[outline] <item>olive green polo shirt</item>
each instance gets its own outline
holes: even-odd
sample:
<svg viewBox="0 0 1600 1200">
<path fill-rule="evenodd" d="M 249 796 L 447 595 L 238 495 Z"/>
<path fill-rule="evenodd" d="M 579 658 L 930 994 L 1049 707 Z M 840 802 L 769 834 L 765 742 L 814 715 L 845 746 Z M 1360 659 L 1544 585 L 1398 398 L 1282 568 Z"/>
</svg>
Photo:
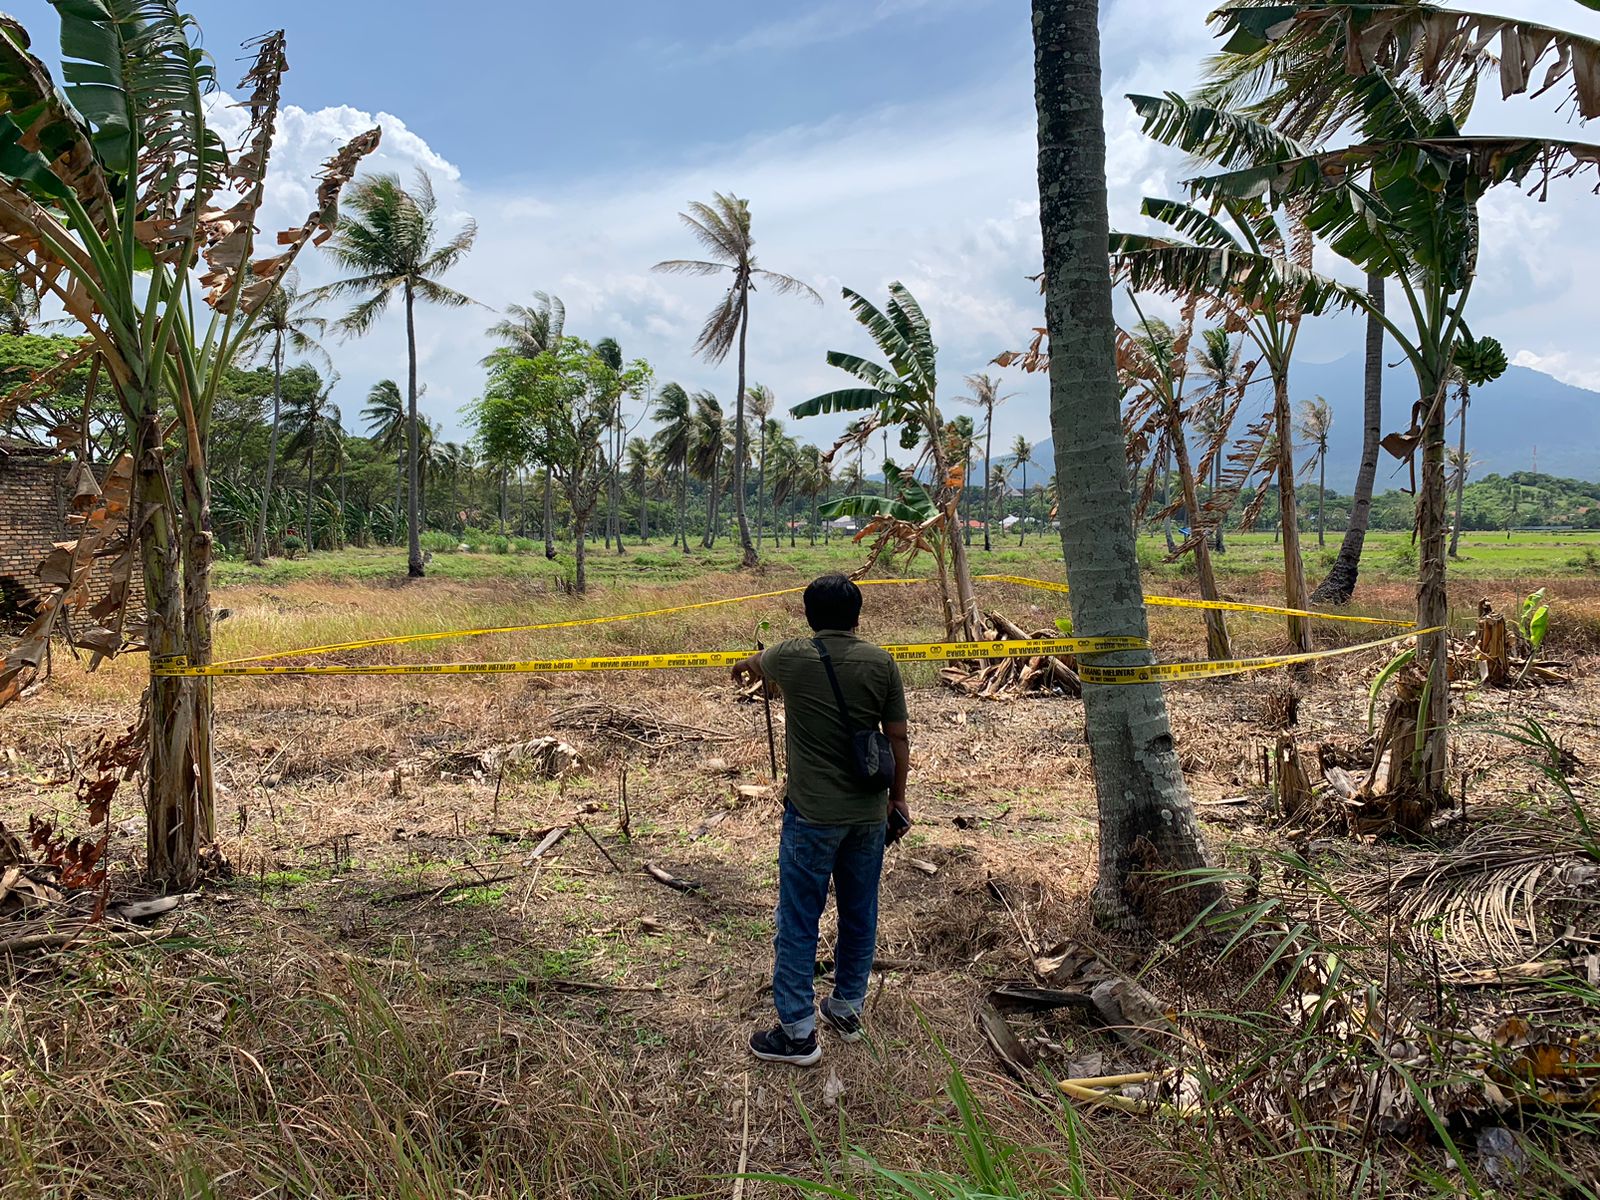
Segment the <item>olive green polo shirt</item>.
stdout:
<svg viewBox="0 0 1600 1200">
<path fill-rule="evenodd" d="M 869 825 L 887 819 L 888 790 L 864 791 L 853 772 L 853 746 L 841 723 L 837 704 L 825 670 L 811 638 L 799 638 L 776 645 L 762 653 L 761 672 L 782 695 L 785 707 L 788 799 L 803 820 L 824 825 Z M 825 630 L 814 635 L 825 641 L 849 710 L 853 729 L 868 729 L 909 719 L 899 666 L 884 650 L 847 632 Z"/>
</svg>

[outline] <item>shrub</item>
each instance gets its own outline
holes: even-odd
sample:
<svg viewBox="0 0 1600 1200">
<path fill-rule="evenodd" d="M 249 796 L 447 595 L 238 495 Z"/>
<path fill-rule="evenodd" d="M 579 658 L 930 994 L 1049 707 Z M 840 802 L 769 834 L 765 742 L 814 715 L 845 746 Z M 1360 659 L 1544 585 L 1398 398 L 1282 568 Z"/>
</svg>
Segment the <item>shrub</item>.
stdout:
<svg viewBox="0 0 1600 1200">
<path fill-rule="evenodd" d="M 511 553 L 511 541 L 506 537 L 497 535 L 489 539 L 489 548 L 493 553 L 502 555 Z"/>
<path fill-rule="evenodd" d="M 445 553 L 457 551 L 458 546 L 457 540 L 449 534 L 440 531 L 428 530 L 422 532 L 419 539 L 421 548 L 426 551 L 437 553 Z"/>
<path fill-rule="evenodd" d="M 288 534 L 283 540 L 282 546 L 285 557 L 292 560 L 305 550 L 305 543 L 301 537 L 295 534 Z"/>
<path fill-rule="evenodd" d="M 1395 548 L 1391 553 L 1390 558 L 1393 566 L 1402 570 L 1412 570 L 1416 568 L 1419 560 L 1418 550 L 1415 545 L 1408 541 Z"/>
</svg>

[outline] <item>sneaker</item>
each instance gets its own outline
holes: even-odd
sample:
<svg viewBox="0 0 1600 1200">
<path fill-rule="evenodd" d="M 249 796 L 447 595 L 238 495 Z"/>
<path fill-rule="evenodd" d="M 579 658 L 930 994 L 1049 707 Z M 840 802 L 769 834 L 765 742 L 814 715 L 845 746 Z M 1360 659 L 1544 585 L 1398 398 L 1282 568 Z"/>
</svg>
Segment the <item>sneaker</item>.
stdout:
<svg viewBox="0 0 1600 1200">
<path fill-rule="evenodd" d="M 751 1036 L 749 1046 L 751 1053 L 757 1058 L 764 1061 L 785 1063 L 797 1066 L 812 1066 L 821 1060 L 821 1048 L 815 1032 L 800 1040 L 790 1038 L 780 1026 L 767 1031 L 759 1031 Z"/>
<path fill-rule="evenodd" d="M 849 1043 L 860 1040 L 865 1034 L 860 1016 L 851 1012 L 837 1013 L 823 1005 L 820 1012 L 821 1019 L 840 1040 Z"/>
</svg>

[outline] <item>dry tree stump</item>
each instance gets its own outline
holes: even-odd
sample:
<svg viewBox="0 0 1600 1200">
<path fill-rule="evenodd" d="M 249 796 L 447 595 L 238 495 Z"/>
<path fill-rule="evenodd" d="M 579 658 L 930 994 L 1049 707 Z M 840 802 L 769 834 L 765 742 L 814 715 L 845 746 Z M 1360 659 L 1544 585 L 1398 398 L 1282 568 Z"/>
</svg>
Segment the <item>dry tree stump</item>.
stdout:
<svg viewBox="0 0 1600 1200">
<path fill-rule="evenodd" d="M 1300 759 L 1298 748 L 1292 736 L 1285 734 L 1278 739 L 1274 755 L 1274 787 L 1281 810 L 1287 819 L 1296 820 L 1314 804 L 1314 794 L 1311 781 Z"/>
<path fill-rule="evenodd" d="M 1503 615 L 1496 613 L 1487 599 L 1480 600 L 1477 630 L 1480 680 L 1495 686 L 1506 686 L 1511 682 L 1512 676 L 1506 620 Z"/>
</svg>

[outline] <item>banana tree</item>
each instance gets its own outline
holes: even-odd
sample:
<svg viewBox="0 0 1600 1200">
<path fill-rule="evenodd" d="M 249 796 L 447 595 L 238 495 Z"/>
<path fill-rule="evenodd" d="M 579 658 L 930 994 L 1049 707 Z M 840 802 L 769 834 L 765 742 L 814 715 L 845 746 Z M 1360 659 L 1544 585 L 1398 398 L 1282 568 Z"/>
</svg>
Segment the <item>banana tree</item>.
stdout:
<svg viewBox="0 0 1600 1200">
<path fill-rule="evenodd" d="M 1385 313 L 1380 318 L 1413 369 L 1418 387 L 1409 429 L 1382 440 L 1389 454 L 1413 463 L 1422 456 L 1417 508 L 1419 555 L 1418 623 L 1427 630 L 1447 624 L 1446 559 L 1445 399 L 1458 339 L 1471 335 L 1464 316 L 1475 278 L 1481 229 L 1476 205 L 1491 188 L 1510 181 L 1542 191 L 1554 181 L 1600 167 L 1600 145 L 1553 139 L 1463 136 L 1449 95 L 1372 70 L 1347 80 L 1349 102 L 1360 115 L 1361 143 L 1339 149 L 1298 152 L 1189 182 L 1195 195 L 1224 201 L 1265 199 L 1297 205 L 1307 228 L 1355 265 L 1396 282 L 1406 303 L 1407 326 Z M 1424 754 L 1419 755 L 1419 803 L 1407 810 L 1424 816 L 1445 797 L 1449 703 L 1446 638 L 1441 632 L 1421 636 L 1417 661 L 1427 670 Z M 1228 49 L 1241 53 L 1254 44 L 1243 23 Z M 1232 122 L 1213 135 L 1238 147 L 1240 123 Z M 1361 294 L 1356 303 L 1374 316 L 1381 315 Z M 1215 116 L 1196 112 L 1191 128 Z"/>
<path fill-rule="evenodd" d="M 1112 234 L 1113 270 L 1137 291 L 1157 291 L 1183 300 L 1204 300 L 1207 316 L 1244 335 L 1252 344 L 1272 384 L 1273 406 L 1231 458 L 1233 470 L 1207 504 L 1189 539 L 1207 536 L 1219 525 L 1257 469 L 1269 441 L 1277 449 L 1270 465 L 1277 484 L 1287 607 L 1305 610 L 1308 598 L 1299 536 L 1289 371 L 1304 318 L 1356 303 L 1353 290 L 1311 271 L 1312 240 L 1295 218 L 1274 211 L 1259 199 L 1223 196 L 1205 208 L 1175 200 L 1145 199 L 1141 212 L 1169 227 L 1170 235 Z M 1201 154 L 1214 142 L 1196 136 L 1196 109 L 1172 95 L 1131 98 L 1150 135 Z M 1288 632 L 1298 650 L 1310 650 L 1310 623 L 1302 617 L 1288 617 Z M 1266 142 L 1271 149 L 1297 152 L 1302 148 L 1286 139 Z M 1247 528 L 1265 496 L 1264 485 L 1247 511 Z"/>
<path fill-rule="evenodd" d="M 966 549 L 960 536 L 959 502 L 965 483 L 962 456 L 951 454 L 949 431 L 937 405 L 936 351 L 929 321 L 908 289 L 900 282 L 889 285 L 889 300 L 882 311 L 854 290 L 843 288 L 843 296 L 858 321 L 865 327 L 886 359 L 886 365 L 841 351 L 828 351 L 826 362 L 853 375 L 867 386 L 824 393 L 789 410 L 796 419 L 837 412 L 867 413 L 875 427 L 900 426 L 900 445 L 909 452 L 923 446 L 933 469 L 933 500 L 951 535 L 943 542 L 956 592 L 952 601 L 945 570 L 941 570 L 948 633 L 960 631 L 968 641 L 975 638 L 979 620 Z"/>
<path fill-rule="evenodd" d="M 162 673 L 166 664 L 211 661 L 210 569 L 213 552 L 207 446 L 212 406 L 227 368 L 249 337 L 262 307 L 302 248 L 327 236 L 340 192 L 381 136 L 376 129 L 357 137 L 324 164 L 313 210 L 301 225 L 278 235 L 280 251 L 251 261 L 286 56 L 282 32 L 259 38 L 241 87 L 248 119 L 242 145 L 231 155 L 206 117 L 216 80 L 193 21 L 168 0 L 53 0 L 61 21 L 65 90 L 59 90 L 17 20 L 0 16 L 0 240 L 5 264 L 53 299 L 82 327 L 119 402 L 132 450 L 112 474 L 127 488 L 131 515 L 109 591 L 92 605 L 79 567 L 91 555 L 112 553 L 112 545 L 89 534 L 65 549 L 70 606 L 95 619 L 93 663 L 126 649 L 149 648 L 152 671 L 144 711 L 148 873 L 171 886 L 187 886 L 199 871 L 201 848 L 214 840 L 211 694 L 207 680 Z M 13 699 L 36 677 L 53 625 L 34 629 L 0 666 L 0 703 Z M 127 586 L 135 558 L 142 567 L 148 619 L 141 625 L 126 619 Z"/>
</svg>

